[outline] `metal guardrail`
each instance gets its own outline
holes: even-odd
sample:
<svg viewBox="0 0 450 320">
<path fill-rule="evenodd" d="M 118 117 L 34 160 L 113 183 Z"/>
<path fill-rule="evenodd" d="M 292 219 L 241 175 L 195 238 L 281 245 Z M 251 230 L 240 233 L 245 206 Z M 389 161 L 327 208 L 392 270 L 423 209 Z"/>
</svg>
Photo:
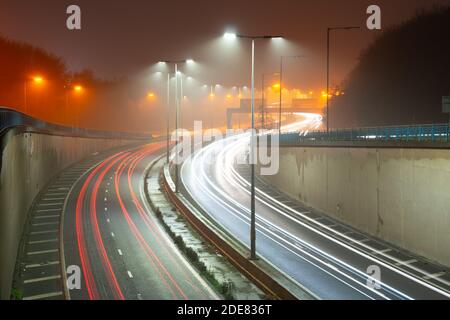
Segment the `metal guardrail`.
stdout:
<svg viewBox="0 0 450 320">
<path fill-rule="evenodd" d="M 29 116 L 17 111 L 4 107 L 0 107 L 0 136 L 9 129 L 16 127 L 27 127 L 34 131 L 69 136 L 85 137 L 94 138 L 121 139 L 144 140 L 153 138 L 150 134 L 146 134 L 123 132 L 104 131 L 65 126 L 49 123 Z"/>
<path fill-rule="evenodd" d="M 322 131 L 304 132 L 300 133 L 298 132 L 282 134 L 279 140 L 281 144 L 288 145 L 303 142 L 326 141 L 383 141 L 406 142 L 440 142 L 445 143 L 450 142 L 450 129 L 448 124 L 432 124 L 430 125 L 400 126 L 372 127 L 345 129 L 334 129 L 329 132 Z"/>
</svg>

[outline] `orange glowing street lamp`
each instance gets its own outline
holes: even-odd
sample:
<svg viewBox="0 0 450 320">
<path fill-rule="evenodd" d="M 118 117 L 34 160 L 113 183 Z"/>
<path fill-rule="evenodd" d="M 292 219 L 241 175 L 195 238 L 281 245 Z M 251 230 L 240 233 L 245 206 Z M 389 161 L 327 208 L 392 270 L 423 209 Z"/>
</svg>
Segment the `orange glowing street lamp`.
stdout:
<svg viewBox="0 0 450 320">
<path fill-rule="evenodd" d="M 28 113 L 28 82 L 32 82 L 37 85 L 39 85 L 43 84 L 44 80 L 44 78 L 43 77 L 39 75 L 34 75 L 36 76 L 28 77 L 26 78 L 24 82 L 24 103 L 25 113 Z"/>
<path fill-rule="evenodd" d="M 42 84 L 44 80 L 43 77 L 39 76 L 34 76 L 33 78 L 33 82 L 37 84 Z"/>
<path fill-rule="evenodd" d="M 81 85 L 77 85 L 73 87 L 74 91 L 79 93 L 83 91 L 83 87 Z"/>
</svg>

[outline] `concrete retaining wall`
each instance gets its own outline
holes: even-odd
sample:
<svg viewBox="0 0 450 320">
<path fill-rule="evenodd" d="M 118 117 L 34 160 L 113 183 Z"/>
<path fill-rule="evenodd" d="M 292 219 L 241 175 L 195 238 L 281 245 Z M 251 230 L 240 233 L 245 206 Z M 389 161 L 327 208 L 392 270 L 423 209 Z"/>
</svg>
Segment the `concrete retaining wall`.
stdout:
<svg viewBox="0 0 450 320">
<path fill-rule="evenodd" d="M 45 134 L 29 133 L 12 129 L 3 136 L 1 147 L 0 198 L 0 299 L 9 299 L 12 280 L 18 248 L 24 224 L 26 220 L 28 211 L 35 197 L 44 186 L 59 172 L 70 165 L 96 152 L 123 145 L 138 142 L 127 140 L 95 139 L 61 136 L 54 136 Z"/>
<path fill-rule="evenodd" d="M 280 149 L 280 170 L 278 175 L 264 178 L 286 193 L 310 206 L 328 214 L 357 228 L 436 262 L 450 266 L 450 150 L 385 148 L 387 149 L 341 147 L 337 148 L 303 147 L 292 147 Z"/>
</svg>

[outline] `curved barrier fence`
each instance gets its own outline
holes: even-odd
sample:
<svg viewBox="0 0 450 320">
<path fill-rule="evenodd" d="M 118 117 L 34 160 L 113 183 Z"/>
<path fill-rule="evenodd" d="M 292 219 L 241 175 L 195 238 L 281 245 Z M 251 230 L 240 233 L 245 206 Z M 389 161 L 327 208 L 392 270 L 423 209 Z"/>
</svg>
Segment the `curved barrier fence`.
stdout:
<svg viewBox="0 0 450 320">
<path fill-rule="evenodd" d="M 433 124 L 429 125 L 403 126 L 375 127 L 360 128 L 344 129 L 335 129 L 328 132 L 324 131 L 300 133 L 297 132 L 282 134 L 280 138 L 280 143 L 285 144 L 293 144 L 303 142 L 326 141 L 384 141 L 407 142 L 450 142 L 450 129 L 448 124 Z"/>
<path fill-rule="evenodd" d="M 31 130 L 47 133 L 62 135 L 94 138 L 121 139 L 134 139 L 143 140 L 152 138 L 151 134 L 144 134 L 124 132 L 103 131 L 64 126 L 50 123 L 34 118 L 17 111 L 4 107 L 0 107 L 0 136 L 9 129 L 16 127 L 26 127 L 31 128 Z"/>
</svg>

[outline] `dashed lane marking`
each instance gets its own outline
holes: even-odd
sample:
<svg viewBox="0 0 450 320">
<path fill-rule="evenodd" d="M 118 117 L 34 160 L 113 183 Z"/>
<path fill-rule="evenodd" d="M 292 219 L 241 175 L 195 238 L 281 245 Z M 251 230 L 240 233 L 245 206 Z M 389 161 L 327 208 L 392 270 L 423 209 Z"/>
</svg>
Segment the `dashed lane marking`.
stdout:
<svg viewBox="0 0 450 320">
<path fill-rule="evenodd" d="M 44 231 L 38 231 L 30 232 L 30 235 L 44 234 L 51 233 L 55 233 L 60 231 L 58 230 L 46 230 Z"/>
<path fill-rule="evenodd" d="M 34 219 L 45 219 L 54 218 L 58 218 L 61 216 L 59 215 L 37 215 L 39 216 L 35 216 Z"/>
<path fill-rule="evenodd" d="M 37 278 L 32 279 L 24 280 L 24 284 L 40 282 L 52 280 L 59 279 L 61 278 L 61 275 L 56 275 L 52 276 L 49 276 L 45 277 Z"/>
<path fill-rule="evenodd" d="M 423 279 L 428 280 L 435 279 L 440 277 L 446 274 L 446 272 L 437 272 L 439 273 L 429 274 L 423 277 Z"/>
<path fill-rule="evenodd" d="M 60 296 L 62 296 L 62 292 L 58 291 L 59 292 L 54 292 L 41 294 L 27 297 L 24 297 L 23 300 L 36 300 L 48 298 Z"/>
<path fill-rule="evenodd" d="M 39 206 L 55 206 L 59 205 L 60 206 L 64 204 L 65 203 L 61 203 L 57 202 L 59 203 L 54 203 L 43 204 L 41 203 L 37 205 Z"/>
<path fill-rule="evenodd" d="M 32 268 L 44 267 L 48 266 L 57 265 L 61 263 L 58 261 L 51 261 L 49 262 L 41 263 L 37 263 L 33 264 L 25 265 L 25 268 L 29 269 Z"/>
<path fill-rule="evenodd" d="M 37 210 L 37 212 L 53 212 L 60 211 L 63 209 L 39 209 L 41 210 Z"/>
<path fill-rule="evenodd" d="M 58 222 L 46 222 L 44 223 L 36 223 L 31 225 L 34 226 L 41 226 L 52 225 L 56 225 L 60 223 Z"/>
<path fill-rule="evenodd" d="M 395 266 L 407 265 L 418 262 L 418 260 L 414 259 L 410 259 L 412 260 L 403 261 L 395 263 Z"/>
<path fill-rule="evenodd" d="M 47 240 L 31 241 L 27 242 L 30 244 L 40 244 L 45 243 L 56 242 L 59 240 L 57 239 L 47 239 Z"/>
<path fill-rule="evenodd" d="M 129 271 L 127 271 L 127 273 L 129 277 L 129 278 L 133 278 L 133 276 L 131 272 Z"/>
<path fill-rule="evenodd" d="M 36 255 L 50 253 L 58 252 L 58 249 L 49 249 L 51 250 L 47 250 L 37 251 L 27 252 L 27 255 Z"/>
</svg>

